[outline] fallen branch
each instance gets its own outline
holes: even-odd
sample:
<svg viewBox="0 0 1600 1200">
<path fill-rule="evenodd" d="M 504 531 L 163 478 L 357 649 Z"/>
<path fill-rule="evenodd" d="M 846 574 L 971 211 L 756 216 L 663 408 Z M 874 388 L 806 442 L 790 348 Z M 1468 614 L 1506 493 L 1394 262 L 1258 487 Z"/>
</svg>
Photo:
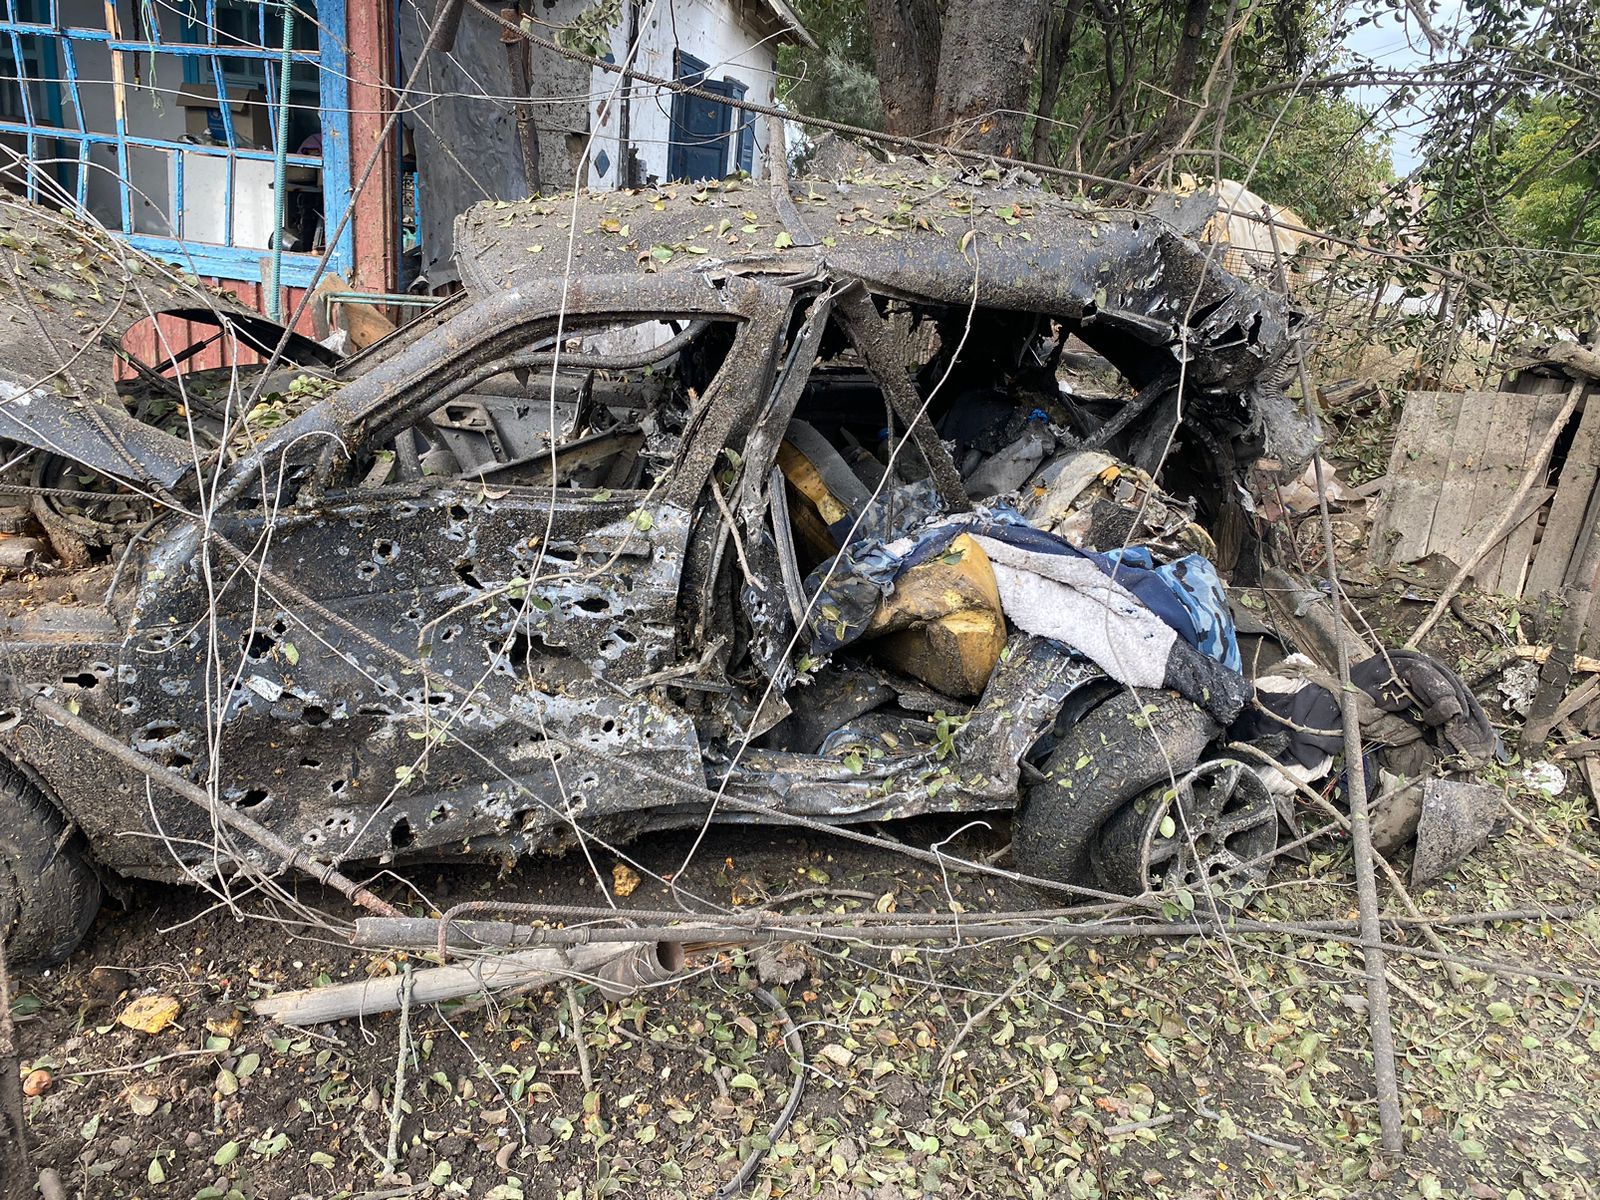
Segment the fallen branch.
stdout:
<svg viewBox="0 0 1600 1200">
<path fill-rule="evenodd" d="M 1303 1146 L 1280 1141 L 1252 1131 L 1235 1123 L 1235 1128 L 1245 1137 L 1273 1149 L 1304 1156 L 1306 1151 Z M 1221 1115 L 1211 1110 L 1197 1098 L 1192 1105 L 1196 1113 L 1206 1119 L 1219 1123 L 1222 1119 Z"/>
<path fill-rule="evenodd" d="M 131 1064 L 80 1071 L 56 1073 L 58 1079 L 77 1079 L 99 1076 L 134 1072 L 146 1069 L 167 1061 L 199 1056 L 220 1056 L 227 1052 L 223 1050 L 195 1048 L 163 1054 Z"/>
<path fill-rule="evenodd" d="M 413 994 L 414 975 L 410 963 L 405 963 L 402 969 L 397 1057 L 391 1105 L 389 1137 L 381 1175 L 383 1181 L 393 1180 L 398 1159 L 398 1147 L 406 1070 L 409 1047 L 409 1012 Z"/>
<path fill-rule="evenodd" d="M 1103 1137 L 1111 1138 L 1125 1136 L 1141 1131 L 1161 1127 L 1174 1121 L 1177 1114 L 1167 1113 L 1140 1120 L 1108 1127 L 1102 1130 Z"/>
<path fill-rule="evenodd" d="M 757 986 L 752 993 L 775 1014 L 783 1026 L 785 1044 L 791 1055 L 794 1074 L 794 1082 L 787 1100 L 764 1141 L 751 1152 L 733 1178 L 717 1192 L 717 1200 L 729 1200 L 740 1193 L 751 1179 L 770 1148 L 779 1142 L 796 1114 L 803 1094 L 806 1060 L 803 1041 L 798 1029 L 782 1003 L 767 989 Z"/>
<path fill-rule="evenodd" d="M 582 1027 L 582 1011 L 575 986 L 569 978 L 565 983 L 565 989 L 568 1005 L 572 1037 L 575 1045 L 581 1077 L 585 1093 L 593 1090 L 592 1070 L 587 1046 Z"/>
<path fill-rule="evenodd" d="M 1503 793 L 1500 798 L 1501 805 L 1518 824 L 1531 833 L 1542 843 L 1562 857 L 1593 874 L 1600 875 L 1600 866 L 1595 860 L 1564 844 L 1539 827 L 1540 826 L 1513 804 Z"/>
<path fill-rule="evenodd" d="M 1600 353 L 1573 342 L 1561 342 L 1551 348 L 1544 361 L 1561 366 L 1570 376 L 1583 376 L 1600 382 Z"/>
<path fill-rule="evenodd" d="M 1526 645 L 1511 648 L 1510 653 L 1513 658 L 1530 661 L 1541 664 L 1547 661 L 1553 651 L 1553 647 L 1549 645 Z M 1572 668 L 1575 673 L 1600 673 L 1600 658 L 1578 655 L 1573 658 Z"/>
<path fill-rule="evenodd" d="M 530 949 L 460 965 L 436 967 L 411 973 L 412 1003 L 434 1004 L 483 992 L 517 988 L 597 975 L 603 967 L 631 953 L 648 955 L 663 961 L 672 959 L 676 945 L 614 941 L 593 943 L 566 950 L 551 948 Z M 395 1011 L 402 1007 L 406 981 L 399 975 L 316 988 L 285 991 L 254 1002 L 255 1013 L 291 1025 L 311 1025 Z"/>
<path fill-rule="evenodd" d="M 1404 1142 L 1389 997 L 1380 927 L 1369 810 L 1360 729 L 1351 677 L 1349 639 L 1336 638 L 1339 707 L 1341 714 L 1352 844 L 1368 1005 L 1368 1021 L 1373 1053 L 1373 1069 L 1383 1154 L 1393 1158 L 1403 1151 Z M 1312 455 L 1329 594 L 1336 599 L 1342 595 L 1323 459 L 1319 450 Z M 1321 427 L 1306 367 L 1304 341 L 1296 344 L 1295 364 L 1304 405 L 1321 443 Z M 1269 225 L 1280 287 L 1287 294 L 1287 272 L 1275 228 Z M 1514 509 L 1531 483 L 1531 477 L 1510 505 Z M 1553 448 L 1553 438 L 1543 457 Z M 1441 608 L 1449 598 L 1441 597 Z"/>
<path fill-rule="evenodd" d="M 0 1195 L 10 1194 L 20 1197 L 26 1193 L 22 1181 L 28 1175 L 29 1159 L 21 1082 L 19 1052 L 12 1015 L 12 988 L 3 935 L 0 930 Z"/>
</svg>

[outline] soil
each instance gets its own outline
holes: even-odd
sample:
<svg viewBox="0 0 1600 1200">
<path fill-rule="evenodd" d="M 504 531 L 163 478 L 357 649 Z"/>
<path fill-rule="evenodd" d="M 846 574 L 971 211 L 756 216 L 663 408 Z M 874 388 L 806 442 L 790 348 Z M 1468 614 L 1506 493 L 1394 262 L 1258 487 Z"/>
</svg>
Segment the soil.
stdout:
<svg viewBox="0 0 1600 1200">
<path fill-rule="evenodd" d="M 804 977 L 772 986 L 801 1032 L 809 1062 L 799 1113 L 758 1168 L 752 1194 L 837 1197 L 986 1196 L 1594 1196 L 1600 1033 L 1586 987 L 1476 973 L 1455 987 L 1436 962 L 1390 958 L 1409 1154 L 1395 1167 L 1380 1165 L 1358 950 L 1347 944 L 1245 936 L 1219 941 L 953 945 L 886 951 L 831 945 L 789 952 Z M 135 885 L 123 910 L 110 905 L 67 967 L 23 983 L 17 1010 L 26 1069 L 49 1069 L 55 1084 L 29 1104 L 32 1156 L 85 1196 L 277 1197 L 375 1195 L 534 1197 L 713 1195 L 764 1140 L 794 1081 L 778 1020 L 754 995 L 755 956 L 733 949 L 701 960 L 687 982 L 616 1004 L 577 988 L 592 1087 L 585 1087 L 563 988 L 478 1007 L 456 1003 L 412 1012 L 398 1136 L 398 1182 L 378 1180 L 389 1139 L 399 1019 L 392 1015 L 295 1032 L 249 1015 L 248 1000 L 267 991 L 395 970 L 395 957 L 351 950 L 337 933 L 296 924 L 256 895 L 229 911 L 195 888 Z M 842 892 L 892 896 L 900 911 L 1026 907 L 1036 895 L 950 878 L 885 852 L 768 831 L 716 831 L 681 883 L 723 903 L 805 893 L 787 911 L 872 907 Z M 1594 889 L 1584 864 L 1600 854 L 1581 792 L 1518 801 L 1564 854 L 1519 825 L 1417 902 L 1434 912 L 1569 903 Z M 412 889 L 418 912 L 474 897 L 591 903 L 600 899 L 581 857 L 524 863 L 506 875 L 481 867 L 413 870 L 378 886 L 397 901 Z M 1442 936 L 1459 954 L 1600 976 L 1600 921 L 1582 920 L 1451 930 Z M 1349 915 L 1354 904 L 1343 850 L 1332 844 L 1279 870 L 1259 916 Z M 154 1035 L 123 1028 L 112 1019 L 134 996 L 170 995 L 183 1005 L 178 1022 Z M 643 848 L 651 869 L 677 871 L 690 841 L 673 837 Z M 925 846 L 957 832 L 951 820 L 895 825 L 900 838 Z M 1004 822 L 959 836 L 969 854 L 1004 845 Z M 644 883 L 626 903 L 668 908 L 666 888 Z M 298 898 L 344 920 L 338 897 L 307 887 Z"/>
</svg>

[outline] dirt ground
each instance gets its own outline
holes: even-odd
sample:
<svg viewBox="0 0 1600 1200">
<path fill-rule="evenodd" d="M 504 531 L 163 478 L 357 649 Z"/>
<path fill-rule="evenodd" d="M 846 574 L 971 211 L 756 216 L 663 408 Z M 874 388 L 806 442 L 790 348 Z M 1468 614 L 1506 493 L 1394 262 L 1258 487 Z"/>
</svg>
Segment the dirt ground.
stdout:
<svg viewBox="0 0 1600 1200">
<path fill-rule="evenodd" d="M 757 1196 L 1383 1196 L 1586 1197 L 1597 1195 L 1600 1032 L 1590 986 L 1469 971 L 1453 984 L 1440 963 L 1398 955 L 1390 960 L 1408 1155 L 1397 1168 L 1380 1169 L 1358 950 L 1344 943 L 1243 936 L 1173 942 L 1036 943 L 891 951 L 825 946 L 804 953 L 805 977 L 776 989 L 806 1043 L 805 1092 L 796 1118 L 765 1157 L 750 1193 Z M 720 953 L 687 983 L 614 1005 L 581 988 L 579 1027 L 593 1078 L 586 1088 L 565 993 L 556 989 L 480 1009 L 449 1005 L 413 1012 L 398 1145 L 409 1187 L 375 1182 L 389 1138 L 399 1019 L 389 1016 L 297 1033 L 239 1011 L 264 991 L 394 969 L 394 959 L 353 951 L 331 933 L 271 922 L 268 907 L 246 898 L 236 918 L 191 888 L 137 886 L 125 911 L 110 906 L 67 968 L 24 982 L 17 1008 L 26 1064 L 55 1076 L 28 1112 L 35 1166 L 56 1166 L 70 1189 L 91 1197 L 712 1196 L 761 1144 L 795 1081 L 776 1017 L 751 994 L 755 967 L 744 953 Z M 885 853 L 761 832 L 718 833 L 685 883 L 722 902 L 806 894 L 778 908 L 850 911 L 891 893 L 900 910 L 1010 907 L 1036 899 L 943 878 Z M 1576 783 L 1553 799 L 1509 786 L 1527 817 L 1418 902 L 1431 914 L 1567 904 L 1591 895 L 1600 849 Z M 1600 977 L 1600 918 L 1453 929 L 1441 935 L 1454 954 Z M 485 868 L 411 871 L 409 879 L 435 906 L 475 897 L 596 899 L 581 862 L 524 863 L 504 879 Z M 1268 918 L 1354 914 L 1349 859 L 1336 843 L 1280 870 L 1258 913 Z M 169 995 L 183 1004 L 177 1023 L 154 1035 L 123 1028 L 111 1018 L 138 994 Z M 649 867 L 675 870 L 688 842 L 663 838 L 645 852 Z M 955 832 L 947 821 L 896 826 L 898 836 L 924 844 Z M 110 995 L 96 965 L 126 970 L 127 995 Z M 961 842 L 975 853 L 1003 844 L 1000 827 Z M 629 903 L 660 908 L 666 889 L 645 884 Z M 332 896 L 303 895 L 340 914 Z"/>
</svg>

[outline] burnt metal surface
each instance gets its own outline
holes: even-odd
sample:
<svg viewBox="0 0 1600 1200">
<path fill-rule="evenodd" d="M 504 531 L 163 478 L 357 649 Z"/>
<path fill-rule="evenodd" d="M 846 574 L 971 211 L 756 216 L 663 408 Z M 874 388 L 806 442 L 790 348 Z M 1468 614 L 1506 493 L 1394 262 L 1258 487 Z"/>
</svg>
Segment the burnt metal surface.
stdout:
<svg viewBox="0 0 1600 1200">
<path fill-rule="evenodd" d="M 837 281 L 860 280 L 875 294 L 961 309 L 973 306 L 1065 319 L 1137 387 L 1183 372 L 1191 419 L 1263 437 L 1267 452 L 1289 465 L 1305 462 L 1314 447 L 1313 431 L 1284 394 L 1296 315 L 1280 296 L 1225 272 L 1208 249 L 1179 234 L 1153 213 L 1106 208 L 1029 188 L 1004 187 L 975 175 L 948 174 L 908 161 L 865 165 L 837 179 L 797 178 L 790 187 L 791 200 L 812 229 L 827 228 L 827 240 L 806 247 L 790 232 L 770 189 L 741 181 L 580 195 L 572 225 L 574 270 L 595 275 L 823 274 Z M 552 269 L 525 249 L 530 243 L 566 245 L 572 201 L 551 197 L 475 208 L 459 217 L 455 236 L 466 284 L 482 295 L 539 280 Z"/>
<path fill-rule="evenodd" d="M 152 505 L 134 527 L 86 544 L 89 566 L 0 576 L 0 747 L 49 789 L 111 869 L 165 879 L 217 870 L 216 832 L 204 814 L 86 748 L 28 704 L 42 695 L 327 863 L 515 855 L 704 821 L 719 787 L 737 803 L 716 808 L 718 820 L 764 820 L 763 810 L 839 823 L 1013 807 L 1022 770 L 1075 694 L 1106 677 L 1056 644 L 1014 633 L 977 702 L 962 702 L 858 660 L 829 713 L 811 710 L 806 680 L 819 668 L 794 643 L 808 601 L 778 449 L 808 403 L 845 450 L 880 427 L 907 432 L 903 486 L 924 485 L 947 513 L 970 505 L 923 380 L 890 340 L 925 318 L 958 335 L 968 311 L 1029 347 L 1058 323 L 1104 353 L 1132 385 L 1169 395 L 1183 372 L 1186 417 L 1209 430 L 1197 445 L 1229 444 L 1221 493 L 1264 446 L 1292 459 L 1299 432 L 1273 415 L 1293 316 L 1276 297 L 1224 274 L 1197 247 L 1137 213 L 1091 211 L 1045 195 L 911 169 L 794 185 L 789 201 L 820 238 L 793 245 L 770 194 L 741 183 L 580 198 L 573 276 L 551 274 L 561 255 L 528 255 L 529 243 L 565 244 L 568 202 L 533 202 L 467 213 L 458 235 L 469 292 L 326 375 L 272 423 L 215 449 L 229 461 L 203 473 L 157 466 L 197 452 L 121 406 L 107 361 L 76 364 L 101 380 L 111 442 L 52 446 L 91 471 L 161 483 L 197 513 L 205 475 L 207 519 Z M 0 341 L 0 368 L 33 389 L 56 368 Z M 940 397 L 940 414 L 985 400 L 970 378 Z M 1112 432 L 1130 442 L 1149 432 L 1144 411 L 1132 407 Z M 105 456 L 148 455 L 158 463 L 121 471 Z M 271 868 L 261 848 L 234 844 L 228 854 Z M 120 299 L 99 315 L 111 329 L 128 313 Z M 75 400 L 40 396 L 65 422 Z M 971 349 L 989 371 L 987 333 Z"/>
</svg>

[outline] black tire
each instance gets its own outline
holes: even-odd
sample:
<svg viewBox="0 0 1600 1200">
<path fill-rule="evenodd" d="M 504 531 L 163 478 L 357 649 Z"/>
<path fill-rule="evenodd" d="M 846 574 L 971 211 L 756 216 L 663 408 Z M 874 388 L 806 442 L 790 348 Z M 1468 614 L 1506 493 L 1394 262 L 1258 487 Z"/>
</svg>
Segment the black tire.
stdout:
<svg viewBox="0 0 1600 1200">
<path fill-rule="evenodd" d="M 1089 712 L 1067 731 L 1045 761 L 1042 776 L 1025 785 L 1013 825 L 1013 855 L 1019 867 L 1028 874 L 1070 884 L 1101 887 L 1090 853 L 1098 832 L 1115 814 L 1158 785 L 1169 785 L 1173 775 L 1182 775 L 1194 766 L 1219 728 L 1202 710 L 1183 697 L 1171 691 L 1143 692 L 1138 698 L 1124 689 Z"/>
<path fill-rule="evenodd" d="M 17 968 L 40 969 L 60 963 L 79 945 L 100 907 L 101 883 L 89 861 L 81 834 L 69 828 L 61 813 L 20 770 L 0 758 L 0 935 L 4 940 L 9 963 Z"/>
</svg>

